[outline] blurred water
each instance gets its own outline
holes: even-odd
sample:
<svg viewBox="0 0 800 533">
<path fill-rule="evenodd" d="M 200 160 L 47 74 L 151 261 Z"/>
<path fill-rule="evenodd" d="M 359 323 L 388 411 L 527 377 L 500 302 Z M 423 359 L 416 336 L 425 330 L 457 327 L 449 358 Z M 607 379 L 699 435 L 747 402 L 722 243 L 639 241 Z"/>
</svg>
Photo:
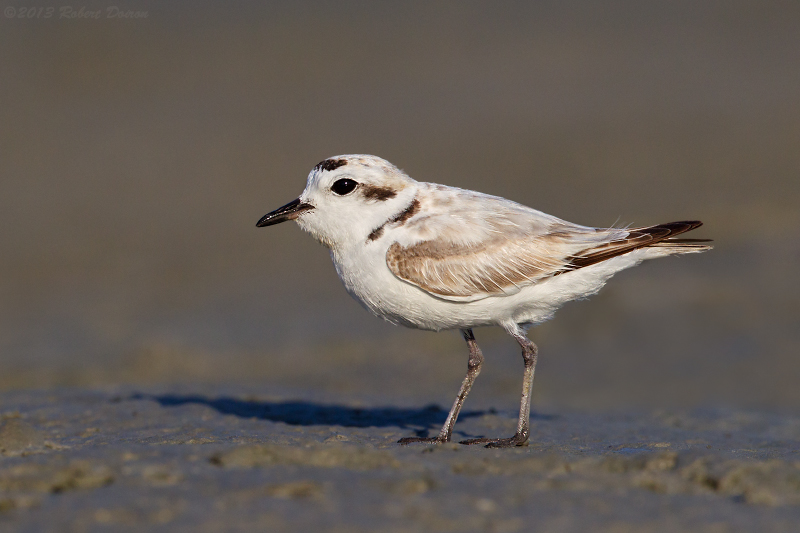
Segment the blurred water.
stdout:
<svg viewBox="0 0 800 533">
<path fill-rule="evenodd" d="M 505 196 L 573 221 L 589 225 L 648 224 L 695 217 L 707 223 L 696 235 L 717 239 L 712 253 L 650 263 L 616 277 L 594 300 L 567 305 L 552 322 L 530 332 L 542 352 L 535 390 L 538 405 L 573 405 L 581 408 L 713 404 L 798 409 L 800 286 L 795 278 L 800 255 L 800 104 L 800 38 L 796 3 L 606 3 L 568 2 L 507 5 L 504 9 L 482 4 L 270 3 L 258 7 L 141 3 L 146 20 L 0 20 L 0 154 L 0 352 L 3 388 L 185 381 L 287 383 L 354 394 L 375 392 L 448 404 L 465 367 L 464 347 L 456 335 L 398 330 L 371 317 L 345 295 L 324 250 L 291 224 L 257 231 L 257 218 L 298 195 L 313 164 L 338 153 L 376 153 L 415 177 Z M 489 360 L 471 401 L 503 406 L 515 403 L 521 367 L 514 343 L 493 330 L 476 331 Z"/>
</svg>

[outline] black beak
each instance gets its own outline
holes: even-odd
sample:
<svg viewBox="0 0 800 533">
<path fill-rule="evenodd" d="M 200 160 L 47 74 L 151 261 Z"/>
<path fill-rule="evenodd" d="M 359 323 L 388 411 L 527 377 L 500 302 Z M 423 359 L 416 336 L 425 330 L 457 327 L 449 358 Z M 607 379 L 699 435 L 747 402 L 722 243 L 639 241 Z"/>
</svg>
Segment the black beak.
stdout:
<svg viewBox="0 0 800 533">
<path fill-rule="evenodd" d="M 263 216 L 256 224 L 257 227 L 264 227 L 274 225 L 286 221 L 295 219 L 305 212 L 314 209 L 314 206 L 310 204 L 304 203 L 303 204 L 299 198 Z"/>
</svg>

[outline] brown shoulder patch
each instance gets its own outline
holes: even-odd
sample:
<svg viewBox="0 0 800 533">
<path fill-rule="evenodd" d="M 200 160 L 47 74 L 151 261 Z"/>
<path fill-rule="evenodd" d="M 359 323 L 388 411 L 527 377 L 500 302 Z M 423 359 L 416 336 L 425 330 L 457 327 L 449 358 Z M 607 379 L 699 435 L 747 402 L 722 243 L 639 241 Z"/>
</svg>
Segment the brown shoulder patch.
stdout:
<svg viewBox="0 0 800 533">
<path fill-rule="evenodd" d="M 374 241 L 378 239 L 382 236 L 384 229 L 385 224 L 382 224 L 382 225 L 373 230 L 368 236 L 368 241 Z"/>
<path fill-rule="evenodd" d="M 371 232 L 368 236 L 368 241 L 372 241 L 376 240 L 382 236 L 384 229 L 387 224 L 396 224 L 401 225 L 420 211 L 420 202 L 415 198 L 408 207 L 401 212 L 385 222 Z"/>
<path fill-rule="evenodd" d="M 347 160 L 341 159 L 326 159 L 317 164 L 314 168 L 314 170 L 318 170 L 331 171 L 336 169 L 347 164 Z"/>
<path fill-rule="evenodd" d="M 409 206 L 403 211 L 391 219 L 390 218 L 389 223 L 401 225 L 409 219 L 419 212 L 421 206 L 419 201 L 415 198 Z"/>
</svg>

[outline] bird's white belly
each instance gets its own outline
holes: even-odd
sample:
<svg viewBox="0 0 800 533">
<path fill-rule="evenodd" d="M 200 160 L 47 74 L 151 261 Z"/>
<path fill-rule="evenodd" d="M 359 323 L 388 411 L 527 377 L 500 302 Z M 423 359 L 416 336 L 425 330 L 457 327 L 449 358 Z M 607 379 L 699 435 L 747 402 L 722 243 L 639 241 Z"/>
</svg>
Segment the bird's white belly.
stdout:
<svg viewBox="0 0 800 533">
<path fill-rule="evenodd" d="M 338 273 L 349 293 L 373 313 L 393 323 L 426 330 L 439 330 L 493 325 L 534 324 L 547 320 L 565 302 L 596 293 L 615 272 L 634 265 L 645 258 L 633 252 L 596 265 L 560 275 L 523 288 L 517 294 L 493 296 L 470 302 L 455 302 L 436 297 L 418 287 L 397 278 L 386 265 L 385 248 L 378 246 L 368 246 L 345 253 L 331 253 Z"/>
</svg>

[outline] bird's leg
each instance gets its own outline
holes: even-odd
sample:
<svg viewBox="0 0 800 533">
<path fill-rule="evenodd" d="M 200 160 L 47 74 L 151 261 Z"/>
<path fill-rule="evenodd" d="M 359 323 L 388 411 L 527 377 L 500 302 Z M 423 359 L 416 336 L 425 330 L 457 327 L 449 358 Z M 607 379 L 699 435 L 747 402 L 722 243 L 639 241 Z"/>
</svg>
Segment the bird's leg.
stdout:
<svg viewBox="0 0 800 533">
<path fill-rule="evenodd" d="M 462 406 L 476 378 L 480 372 L 482 363 L 484 359 L 482 353 L 475 340 L 473 333 L 471 329 L 462 329 L 461 331 L 468 344 L 470 353 L 468 363 L 468 370 L 455 401 L 438 436 L 430 438 L 415 437 L 411 437 L 400 439 L 397 443 L 404 444 L 421 442 L 428 443 L 444 443 L 450 441 L 453 429 Z"/>
<path fill-rule="evenodd" d="M 520 344 L 525 367 L 518 424 L 516 434 L 509 438 L 492 439 L 488 438 L 471 439 L 460 442 L 462 444 L 484 444 L 488 447 L 509 447 L 526 445 L 529 438 L 529 425 L 531 393 L 538 350 L 535 344 L 529 340 L 519 328 L 515 328 L 511 333 Z"/>
</svg>

